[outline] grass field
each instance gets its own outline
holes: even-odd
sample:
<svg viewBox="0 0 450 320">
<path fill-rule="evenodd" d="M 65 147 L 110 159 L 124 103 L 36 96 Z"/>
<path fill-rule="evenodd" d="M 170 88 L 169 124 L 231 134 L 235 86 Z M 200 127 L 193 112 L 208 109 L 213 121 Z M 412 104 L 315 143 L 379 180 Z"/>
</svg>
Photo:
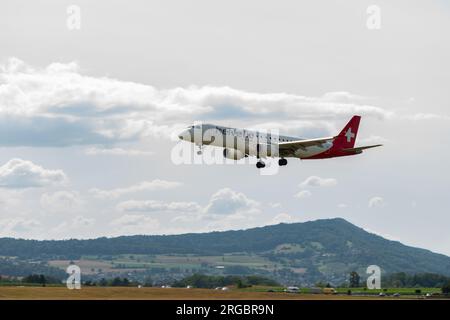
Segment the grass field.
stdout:
<svg viewBox="0 0 450 320">
<path fill-rule="evenodd" d="M 22 299 L 45 300 L 61 299 L 68 300 L 78 299 L 97 300 L 118 300 L 122 299 L 155 300 L 161 299 L 174 300 L 178 299 L 211 300 L 251 299 L 260 300 L 320 300 L 324 299 L 329 300 L 366 299 L 418 299 L 418 296 L 406 295 L 395 298 L 391 296 L 387 297 L 369 296 L 350 296 L 343 294 L 336 295 L 314 294 L 301 294 L 278 292 L 267 292 L 267 290 L 249 290 L 233 289 L 226 291 L 207 289 L 165 288 L 148 288 L 126 287 L 84 287 L 79 290 L 70 290 L 65 287 L 11 287 L 0 287 L 0 299 Z"/>
<path fill-rule="evenodd" d="M 81 259 L 72 261 L 81 268 L 83 274 L 87 274 L 91 275 L 100 273 L 140 271 L 153 268 L 161 268 L 166 269 L 175 268 L 197 270 L 206 267 L 213 268 L 218 265 L 223 266 L 239 266 L 251 268 L 256 268 L 271 271 L 275 268 L 275 263 L 265 258 L 255 255 L 229 254 L 228 255 L 214 256 L 178 255 L 121 255 L 111 256 L 111 260 L 106 260 L 101 257 L 95 256 L 85 256 Z M 47 262 L 51 266 L 65 270 L 70 263 L 70 260 L 51 260 Z"/>
</svg>

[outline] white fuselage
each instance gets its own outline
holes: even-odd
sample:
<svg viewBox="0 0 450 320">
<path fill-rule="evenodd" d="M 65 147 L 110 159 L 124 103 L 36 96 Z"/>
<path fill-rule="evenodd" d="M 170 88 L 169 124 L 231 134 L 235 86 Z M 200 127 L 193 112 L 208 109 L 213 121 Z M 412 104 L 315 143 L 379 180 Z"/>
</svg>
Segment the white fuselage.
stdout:
<svg viewBox="0 0 450 320">
<path fill-rule="evenodd" d="M 324 152 L 331 148 L 332 142 L 301 148 L 280 148 L 280 144 L 287 142 L 299 141 L 304 139 L 296 137 L 275 134 L 272 132 L 268 132 L 235 128 L 226 127 L 208 124 L 192 126 L 186 129 L 179 134 L 180 139 L 200 145 L 205 145 L 237 150 L 247 156 L 270 157 L 286 157 L 307 158 Z"/>
</svg>

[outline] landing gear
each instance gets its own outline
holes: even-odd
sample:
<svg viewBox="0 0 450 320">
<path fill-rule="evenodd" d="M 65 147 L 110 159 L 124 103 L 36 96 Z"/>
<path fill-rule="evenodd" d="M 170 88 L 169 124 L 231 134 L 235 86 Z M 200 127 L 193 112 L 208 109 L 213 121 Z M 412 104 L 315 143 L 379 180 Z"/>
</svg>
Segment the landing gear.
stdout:
<svg viewBox="0 0 450 320">
<path fill-rule="evenodd" d="M 286 159 L 282 158 L 278 160 L 278 162 L 279 166 L 283 166 L 287 165 L 287 161 L 288 162 Z"/>
<path fill-rule="evenodd" d="M 202 153 L 202 145 L 198 145 L 199 149 L 197 152 L 198 155 L 201 155 Z"/>
<path fill-rule="evenodd" d="M 263 161 L 259 160 L 256 164 L 256 166 L 258 169 L 263 168 L 265 167 L 265 163 Z"/>
</svg>

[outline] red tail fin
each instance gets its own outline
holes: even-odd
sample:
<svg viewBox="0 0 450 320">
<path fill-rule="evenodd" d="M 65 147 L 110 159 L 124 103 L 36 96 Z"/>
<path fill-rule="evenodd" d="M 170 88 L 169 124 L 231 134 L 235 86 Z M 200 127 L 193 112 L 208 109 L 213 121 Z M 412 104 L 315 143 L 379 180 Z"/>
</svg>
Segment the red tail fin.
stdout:
<svg viewBox="0 0 450 320">
<path fill-rule="evenodd" d="M 342 148 L 353 148 L 355 143 L 358 130 L 361 117 L 354 115 L 344 128 L 339 134 L 339 135 L 335 137 L 338 142 L 339 142 L 339 146 Z"/>
</svg>

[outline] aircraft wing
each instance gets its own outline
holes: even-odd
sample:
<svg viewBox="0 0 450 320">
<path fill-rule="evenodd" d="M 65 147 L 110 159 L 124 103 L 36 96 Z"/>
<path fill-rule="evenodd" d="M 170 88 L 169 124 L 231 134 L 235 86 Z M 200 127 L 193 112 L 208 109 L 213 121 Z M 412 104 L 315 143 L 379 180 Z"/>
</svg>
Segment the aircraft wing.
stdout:
<svg viewBox="0 0 450 320">
<path fill-rule="evenodd" d="M 277 145 L 279 145 L 279 149 L 280 151 L 285 150 L 291 150 L 304 149 L 311 146 L 319 146 L 325 143 L 334 139 L 334 137 L 325 137 L 327 138 L 322 138 L 310 139 L 300 140 L 285 142 L 281 142 Z"/>
</svg>

